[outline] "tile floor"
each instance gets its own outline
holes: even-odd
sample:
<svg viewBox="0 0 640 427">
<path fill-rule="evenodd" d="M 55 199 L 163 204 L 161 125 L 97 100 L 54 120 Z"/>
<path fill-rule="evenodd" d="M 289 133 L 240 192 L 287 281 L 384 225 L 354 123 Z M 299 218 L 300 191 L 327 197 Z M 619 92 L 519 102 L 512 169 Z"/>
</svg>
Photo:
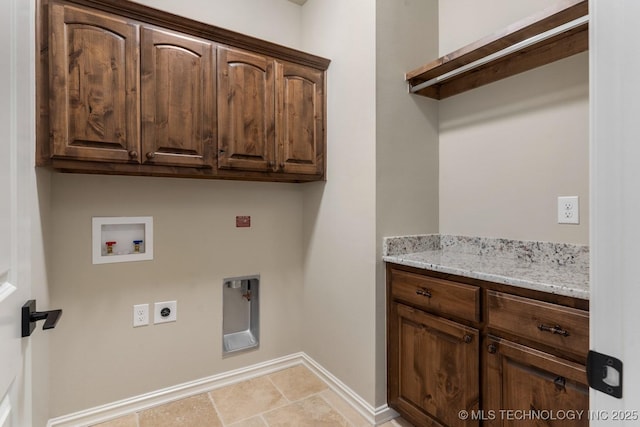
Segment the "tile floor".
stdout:
<svg viewBox="0 0 640 427">
<path fill-rule="evenodd" d="M 104 423 L 98 424 L 93 427 L 300 427 L 372 427 L 365 419 L 319 378 L 302 364 L 273 373 L 217 389 L 201 394 L 135 413 Z M 413 427 L 408 423 L 400 418 L 386 423 L 381 427 Z"/>
</svg>

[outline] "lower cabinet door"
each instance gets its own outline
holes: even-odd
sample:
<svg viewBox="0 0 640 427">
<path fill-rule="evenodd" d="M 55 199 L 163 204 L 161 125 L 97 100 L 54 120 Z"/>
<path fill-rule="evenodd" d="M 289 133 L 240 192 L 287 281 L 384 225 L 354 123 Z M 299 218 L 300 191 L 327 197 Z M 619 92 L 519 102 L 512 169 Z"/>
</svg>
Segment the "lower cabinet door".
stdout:
<svg viewBox="0 0 640 427">
<path fill-rule="evenodd" d="M 400 411 L 414 424 L 422 426 L 478 426 L 479 422 L 471 419 L 465 414 L 477 413 L 479 403 L 479 330 L 397 303 L 392 303 L 389 319 L 389 350 L 388 397 L 390 406 Z"/>
<path fill-rule="evenodd" d="M 589 394 L 585 366 L 515 343 L 490 336 L 485 342 L 486 352 L 486 369 L 483 396 L 483 409 L 481 413 L 485 425 L 494 426 L 556 426 L 561 427 L 588 426 Z"/>
</svg>

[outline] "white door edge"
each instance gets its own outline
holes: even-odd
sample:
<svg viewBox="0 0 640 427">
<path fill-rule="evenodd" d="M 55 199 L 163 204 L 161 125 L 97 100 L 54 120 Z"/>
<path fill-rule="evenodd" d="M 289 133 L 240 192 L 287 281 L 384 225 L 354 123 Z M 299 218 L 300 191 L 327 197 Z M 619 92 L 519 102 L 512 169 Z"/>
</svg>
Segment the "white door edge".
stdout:
<svg viewBox="0 0 640 427">
<path fill-rule="evenodd" d="M 636 218 L 640 210 L 640 143 L 640 103 L 637 95 L 640 91 L 640 57 L 637 53 L 637 41 L 640 37 L 640 27 L 637 20 L 640 15 L 640 2 L 632 0 L 589 0 L 589 10 L 591 18 L 589 26 L 590 84 L 590 134 L 591 254 L 590 349 L 618 358 L 623 361 L 622 400 L 592 389 L 590 391 L 590 427 L 620 425 L 638 426 L 640 420 L 640 343 L 638 339 L 637 327 L 640 322 L 640 311 L 637 306 L 640 295 L 637 267 L 640 256 L 640 225 Z"/>
<path fill-rule="evenodd" d="M 9 420 L 10 422 L 9 416 L 11 413 L 11 406 L 10 402 L 9 395 L 6 395 L 0 404 L 0 427 L 9 427 Z"/>
</svg>

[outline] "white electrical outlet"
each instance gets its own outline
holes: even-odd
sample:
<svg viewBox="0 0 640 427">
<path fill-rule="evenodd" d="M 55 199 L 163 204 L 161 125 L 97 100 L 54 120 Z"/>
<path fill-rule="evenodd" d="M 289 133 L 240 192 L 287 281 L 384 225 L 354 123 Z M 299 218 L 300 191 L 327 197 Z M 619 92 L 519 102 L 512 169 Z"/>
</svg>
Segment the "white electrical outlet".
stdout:
<svg viewBox="0 0 640 427">
<path fill-rule="evenodd" d="M 164 302 L 156 302 L 154 308 L 154 324 L 170 322 L 175 322 L 177 319 L 177 301 L 168 301 Z"/>
<path fill-rule="evenodd" d="M 133 327 L 137 327 L 144 326 L 149 324 L 149 304 L 139 304 L 133 306 Z"/>
<path fill-rule="evenodd" d="M 558 223 L 563 224 L 579 224 L 579 200 L 578 196 L 562 196 L 558 198 Z"/>
</svg>

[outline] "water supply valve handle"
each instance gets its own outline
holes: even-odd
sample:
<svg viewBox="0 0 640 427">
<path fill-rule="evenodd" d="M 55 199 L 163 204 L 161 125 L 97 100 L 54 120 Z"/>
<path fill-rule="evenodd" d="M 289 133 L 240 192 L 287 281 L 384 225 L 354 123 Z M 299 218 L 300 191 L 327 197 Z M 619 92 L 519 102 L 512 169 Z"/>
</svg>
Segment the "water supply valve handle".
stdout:
<svg viewBox="0 0 640 427">
<path fill-rule="evenodd" d="M 133 241 L 134 247 L 134 251 L 135 253 L 139 253 L 140 251 L 140 246 L 143 242 L 143 240 L 135 240 Z"/>
<path fill-rule="evenodd" d="M 113 246 L 118 243 L 115 241 L 109 241 L 105 242 L 105 244 L 107 247 L 107 254 L 112 254 L 113 252 Z"/>
</svg>

